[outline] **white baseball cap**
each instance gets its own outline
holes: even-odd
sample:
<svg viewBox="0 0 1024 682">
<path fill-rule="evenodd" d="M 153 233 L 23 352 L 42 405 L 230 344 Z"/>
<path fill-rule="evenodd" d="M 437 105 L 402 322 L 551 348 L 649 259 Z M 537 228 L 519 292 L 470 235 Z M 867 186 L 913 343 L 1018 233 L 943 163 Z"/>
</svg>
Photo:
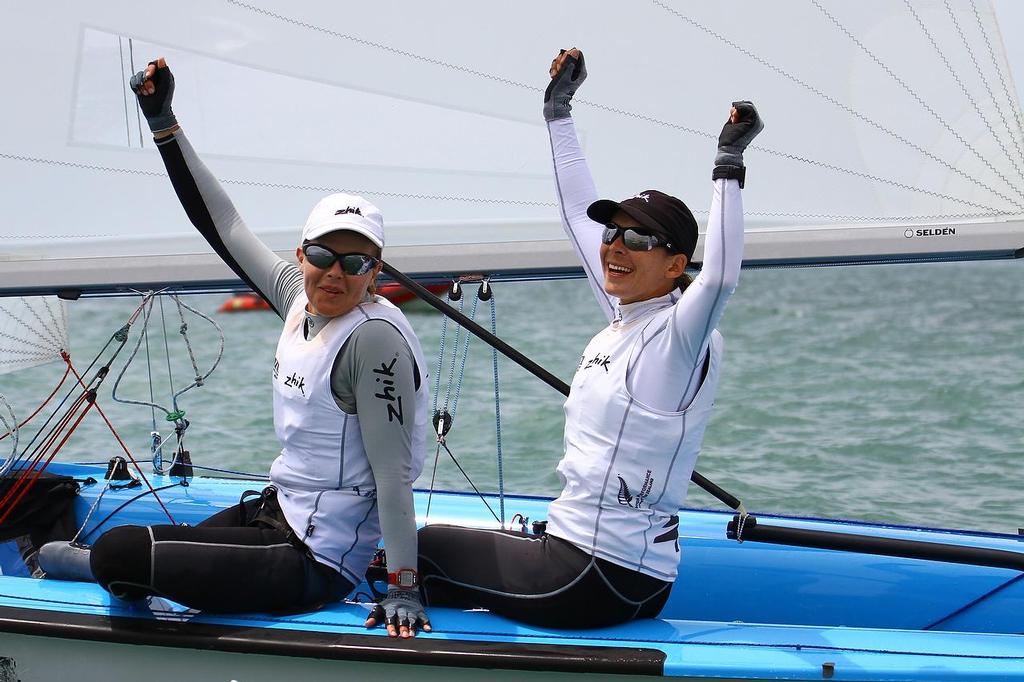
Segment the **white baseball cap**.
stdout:
<svg viewBox="0 0 1024 682">
<path fill-rule="evenodd" d="M 336 193 L 323 198 L 315 206 L 306 221 L 302 234 L 303 241 L 313 240 L 331 232 L 345 230 L 356 232 L 365 236 L 383 250 L 384 244 L 383 219 L 379 209 L 361 197 L 342 193 Z"/>
</svg>

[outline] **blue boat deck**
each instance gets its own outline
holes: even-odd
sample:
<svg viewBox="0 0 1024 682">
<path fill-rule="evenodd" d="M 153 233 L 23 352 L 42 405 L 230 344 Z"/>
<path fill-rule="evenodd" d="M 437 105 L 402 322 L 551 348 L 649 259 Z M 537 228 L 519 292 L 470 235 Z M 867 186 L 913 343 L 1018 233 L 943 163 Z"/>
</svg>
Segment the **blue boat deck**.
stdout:
<svg viewBox="0 0 1024 682">
<path fill-rule="evenodd" d="M 991 680 L 1024 679 L 1024 628 L 1017 617 L 1024 612 L 1024 581 L 1018 571 L 726 540 L 725 529 L 731 513 L 688 510 L 681 512 L 681 575 L 660 618 L 593 631 L 554 631 L 525 626 L 480 611 L 430 610 L 435 631 L 408 642 L 388 642 L 382 631 L 362 627 L 370 605 L 356 602 L 340 603 L 312 613 L 288 615 L 255 614 L 220 616 L 196 613 L 160 598 L 140 607 L 115 600 L 94 584 L 0 576 L 0 630 L 27 632 L 50 620 L 65 624 L 61 636 L 90 638 L 110 635 L 110 623 L 133 623 L 122 631 L 171 632 L 167 646 L 191 646 L 172 640 L 183 633 L 203 632 L 203 647 L 243 651 L 241 642 L 259 640 L 262 651 L 287 653 L 315 641 L 315 658 L 343 658 L 381 652 L 382 661 L 429 663 L 456 660 L 477 667 L 532 667 L 730 679 Z M 160 494 L 177 522 L 197 523 L 215 510 L 235 504 L 243 490 L 261 487 L 257 482 L 196 479 L 187 487 L 173 487 Z M 1016 536 L 909 528 L 806 519 L 777 518 L 775 523 L 1021 551 L 1023 543 Z M 434 493 L 429 522 L 487 526 L 488 513 L 477 496 L 454 493 Z M 149 494 L 126 506 L 105 524 L 166 522 L 166 517 Z M 544 519 L 547 499 L 506 496 L 506 509 L 533 519 Z M 144 489 L 109 490 L 88 522 L 94 524 Z M 81 521 L 104 484 L 84 485 L 75 511 Z M 56 471 L 80 477 L 97 472 L 63 464 Z M 426 510 L 426 494 L 417 494 L 417 512 L 422 523 Z M 156 476 L 154 486 L 170 485 L 174 481 Z M 96 630 L 98 617 L 108 624 Z"/>
</svg>

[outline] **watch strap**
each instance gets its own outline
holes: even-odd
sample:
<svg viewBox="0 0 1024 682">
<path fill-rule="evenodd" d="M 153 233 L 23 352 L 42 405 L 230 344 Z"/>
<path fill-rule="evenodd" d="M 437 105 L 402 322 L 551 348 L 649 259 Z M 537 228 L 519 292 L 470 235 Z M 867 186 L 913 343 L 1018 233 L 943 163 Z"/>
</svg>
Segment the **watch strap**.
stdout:
<svg viewBox="0 0 1024 682">
<path fill-rule="evenodd" d="M 740 188 L 743 188 L 745 184 L 745 166 L 719 165 L 714 168 L 712 175 L 712 180 L 723 179 L 738 179 Z"/>
</svg>

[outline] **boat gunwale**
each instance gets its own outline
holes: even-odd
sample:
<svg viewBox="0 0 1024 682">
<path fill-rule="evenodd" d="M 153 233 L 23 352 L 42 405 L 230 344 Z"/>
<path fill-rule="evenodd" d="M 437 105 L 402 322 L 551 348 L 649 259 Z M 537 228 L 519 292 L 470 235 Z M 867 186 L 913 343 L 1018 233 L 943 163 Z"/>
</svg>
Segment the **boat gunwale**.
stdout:
<svg viewBox="0 0 1024 682">
<path fill-rule="evenodd" d="M 102 642 L 320 659 L 449 667 L 660 676 L 664 674 L 665 652 L 651 648 L 622 646 L 609 646 L 418 637 L 398 640 L 379 634 L 361 634 L 265 627 L 82 613 L 0 605 L 0 633 Z"/>
</svg>

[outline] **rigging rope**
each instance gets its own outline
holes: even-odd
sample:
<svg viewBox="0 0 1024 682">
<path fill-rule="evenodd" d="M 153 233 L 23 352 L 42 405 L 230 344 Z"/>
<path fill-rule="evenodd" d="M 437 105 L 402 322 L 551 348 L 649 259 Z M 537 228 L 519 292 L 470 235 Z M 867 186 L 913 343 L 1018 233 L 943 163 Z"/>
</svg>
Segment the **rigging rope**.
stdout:
<svg viewBox="0 0 1024 682">
<path fill-rule="evenodd" d="M 151 424 L 150 443 L 151 457 L 155 470 L 159 470 L 162 466 L 161 434 L 157 428 L 155 413 L 157 408 L 150 406 L 151 418 Z M 148 325 L 143 328 L 142 335 L 145 340 L 147 368 L 147 377 L 149 386 L 150 398 L 150 402 L 155 403 L 155 397 L 151 357 L 151 351 L 149 341 L 149 331 Z"/>
<path fill-rule="evenodd" d="M 79 537 L 87 526 L 93 514 L 98 508 L 104 495 L 112 487 L 113 477 L 105 479 L 104 486 L 88 509 L 86 515 L 74 536 L 69 543 L 74 546 L 78 541 Z"/>
<path fill-rule="evenodd" d="M 171 468 L 184 456 L 184 439 L 189 423 L 177 400 L 189 390 L 203 385 L 219 364 L 224 354 L 224 333 L 216 321 L 185 303 L 177 295 L 167 294 L 175 301 L 180 321 L 179 331 L 187 349 L 194 375 L 193 381 L 179 390 L 175 390 L 173 372 L 171 367 L 167 323 L 163 307 L 162 291 L 143 294 L 143 328 L 126 363 L 122 368 L 115 382 L 111 396 L 116 402 L 150 407 L 151 410 L 159 410 L 164 413 L 165 419 L 175 424 L 176 448 Z M 119 396 L 117 390 L 145 340 L 147 344 L 147 366 L 149 366 L 148 332 L 154 298 L 158 298 L 159 302 L 170 391 L 170 409 L 166 408 L 155 401 L 152 373 L 149 373 L 150 401 L 130 399 Z M 204 373 L 199 368 L 188 332 L 188 326 L 185 321 L 184 309 L 211 324 L 218 334 L 219 341 L 218 352 L 209 369 Z M 151 451 L 155 473 L 163 474 L 167 471 L 163 466 L 162 447 L 170 436 L 162 438 L 156 428 L 155 421 L 151 435 Z"/>
<path fill-rule="evenodd" d="M 128 321 L 110 337 L 83 373 L 87 375 L 110 349 L 110 355 L 87 383 L 75 369 L 68 354 L 62 351 L 61 356 L 67 365 L 67 370 L 58 387 L 44 403 L 48 403 L 66 379 L 68 372 L 73 373 L 78 383 L 65 396 L 21 452 L 10 459 L 8 468 L 17 472 L 12 484 L 0 500 L 0 523 L 4 522 L 41 476 L 43 472 L 65 445 L 90 410 L 96 409 L 127 456 L 131 459 L 148 486 L 152 487 L 97 402 L 98 390 L 107 375 L 114 360 L 127 343 L 130 327 L 145 307 L 145 301 L 129 317 Z M 77 391 L 77 396 L 66 409 L 64 407 Z M 161 502 L 163 509 L 173 524 L 173 518 Z"/>
<path fill-rule="evenodd" d="M 183 481 L 178 481 L 155 489 L 151 487 L 149 489 L 138 494 L 126 501 L 114 509 L 91 529 L 85 535 L 83 540 L 88 538 L 97 531 L 119 512 L 131 504 L 151 493 L 159 503 L 162 508 L 166 509 L 160 499 L 158 493 L 177 487 L 182 487 L 188 485 Z"/>
<path fill-rule="evenodd" d="M 496 513 L 449 448 L 447 442 L 447 436 L 454 422 L 467 362 L 469 347 L 472 336 L 467 330 L 460 354 L 460 337 L 463 330 L 462 326 L 457 324 L 443 403 L 439 407 L 440 381 L 446 354 L 448 316 L 442 315 L 440 338 L 433 404 L 433 424 L 437 435 L 435 453 L 427 501 L 426 518 L 429 519 L 441 448 L 445 451 L 501 527 L 505 527 L 504 475 L 500 423 L 500 398 L 498 378 L 497 350 L 492 347 L 492 358 L 495 404 L 498 490 L 500 514 Z M 486 301 L 490 307 L 491 332 L 496 335 L 496 310 L 493 293 L 489 279 L 483 278 L 472 304 L 468 319 L 472 321 L 475 317 L 480 301 Z M 453 280 L 448 292 L 449 301 L 458 301 L 460 314 L 464 309 L 464 301 L 462 281 L 478 281 L 478 277 Z"/>
<path fill-rule="evenodd" d="M 59 390 L 70 373 L 70 364 L 68 364 L 65 369 L 64 373 L 54 389 L 32 413 L 20 423 L 15 426 L 15 431 L 26 425 L 44 408 Z M 10 434 L 10 430 L 0 436 L 0 440 L 7 438 Z"/>
<path fill-rule="evenodd" d="M 501 431 L 500 395 L 499 384 L 498 359 L 497 349 L 492 346 L 492 359 L 495 406 L 495 421 L 498 488 L 501 525 L 504 529 L 505 507 L 503 457 Z M 497 338 L 496 305 L 489 280 L 485 279 L 481 286 L 481 292 L 485 293 L 490 304 L 491 320 L 491 333 Z"/>
</svg>

